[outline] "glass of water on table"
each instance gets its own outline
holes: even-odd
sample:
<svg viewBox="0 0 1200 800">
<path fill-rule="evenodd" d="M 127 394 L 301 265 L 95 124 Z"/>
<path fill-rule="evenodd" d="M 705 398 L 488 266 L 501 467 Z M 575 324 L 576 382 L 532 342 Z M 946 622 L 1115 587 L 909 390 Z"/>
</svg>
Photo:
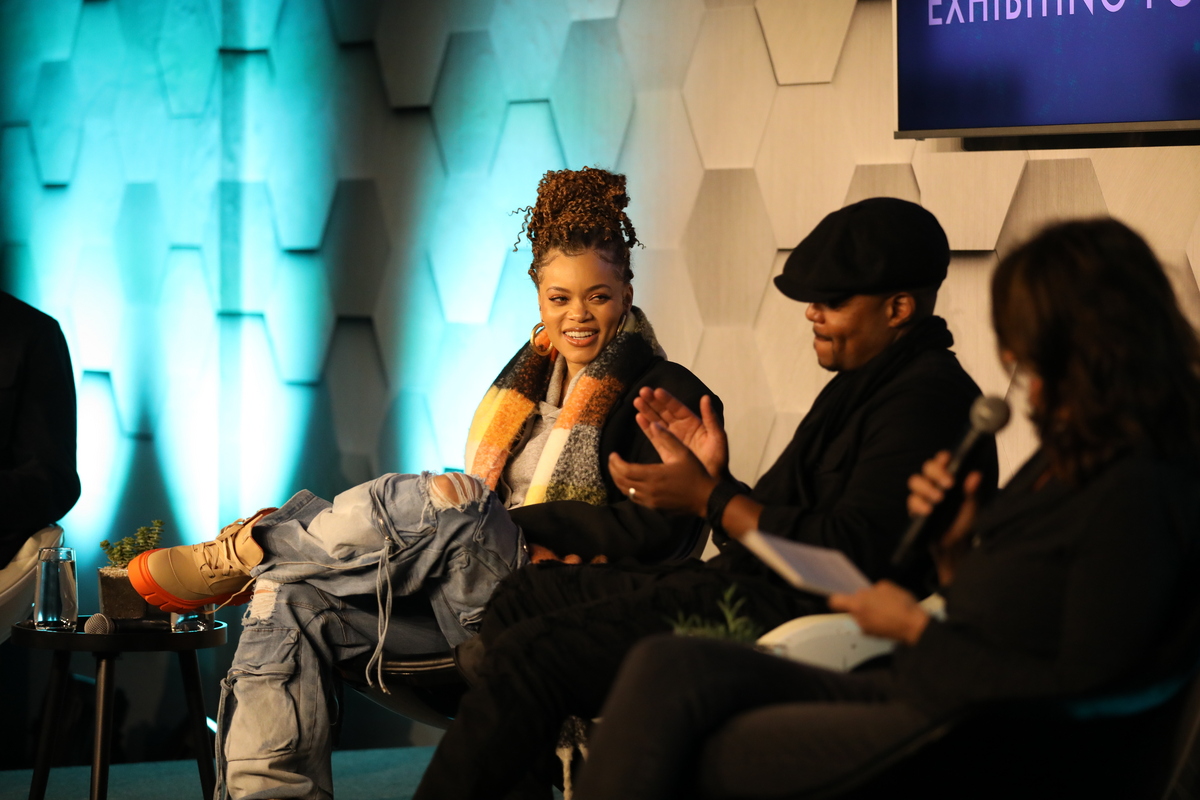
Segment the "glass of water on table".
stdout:
<svg viewBox="0 0 1200 800">
<path fill-rule="evenodd" d="M 75 549 L 68 547 L 48 547 L 40 549 L 36 577 L 33 626 L 38 630 L 72 632 L 76 629 L 78 617 L 78 597 L 76 577 Z"/>
</svg>

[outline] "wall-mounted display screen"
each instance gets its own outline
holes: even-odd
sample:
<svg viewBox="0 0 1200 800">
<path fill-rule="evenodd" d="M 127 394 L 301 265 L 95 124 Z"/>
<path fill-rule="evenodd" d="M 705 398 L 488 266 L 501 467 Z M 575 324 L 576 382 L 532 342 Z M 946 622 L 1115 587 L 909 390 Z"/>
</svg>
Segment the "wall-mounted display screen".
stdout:
<svg viewBox="0 0 1200 800">
<path fill-rule="evenodd" d="M 897 137 L 960 136 L 1031 133 L 1200 129 L 1200 0 L 894 0 L 898 114 Z"/>
</svg>

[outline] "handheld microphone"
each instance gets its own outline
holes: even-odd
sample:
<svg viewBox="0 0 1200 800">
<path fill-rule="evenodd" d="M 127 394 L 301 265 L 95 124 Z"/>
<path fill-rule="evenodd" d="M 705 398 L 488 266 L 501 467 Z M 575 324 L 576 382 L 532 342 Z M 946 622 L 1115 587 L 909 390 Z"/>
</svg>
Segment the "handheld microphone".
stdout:
<svg viewBox="0 0 1200 800">
<path fill-rule="evenodd" d="M 110 634 L 155 631 L 169 631 L 173 628 L 168 620 L 156 619 L 115 619 L 102 614 L 98 613 L 89 616 L 84 626 L 85 633 L 92 634 Z"/>
<path fill-rule="evenodd" d="M 970 427 L 965 437 L 953 453 L 947 467 L 948 472 L 957 482 L 958 472 L 976 444 L 983 436 L 996 434 L 1008 423 L 1010 416 L 1009 406 L 1003 398 L 992 396 L 981 396 L 975 400 L 970 409 Z M 916 543 L 921 536 L 930 515 L 925 514 L 914 517 L 891 558 L 894 567 L 903 566 L 909 559 Z"/>
</svg>

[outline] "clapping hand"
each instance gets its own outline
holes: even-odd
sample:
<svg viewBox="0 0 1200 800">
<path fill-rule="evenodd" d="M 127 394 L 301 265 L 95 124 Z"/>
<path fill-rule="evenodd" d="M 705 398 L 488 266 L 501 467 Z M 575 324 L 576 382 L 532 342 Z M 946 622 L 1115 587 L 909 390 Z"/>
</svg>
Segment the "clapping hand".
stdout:
<svg viewBox="0 0 1200 800">
<path fill-rule="evenodd" d="M 710 476 L 719 479 L 728 468 L 728 446 L 725 432 L 714 410 L 711 396 L 705 395 L 700 402 L 700 417 L 666 390 L 643 387 L 633 404 L 638 411 L 637 421 L 649 438 L 649 427 L 657 423 L 688 449 L 703 465 Z"/>
<path fill-rule="evenodd" d="M 662 464 L 642 464 L 627 462 L 616 453 L 609 456 L 609 471 L 618 488 L 635 502 L 650 508 L 674 511 L 686 511 L 701 517 L 705 516 L 707 500 L 718 480 L 696 454 L 660 421 L 650 422 L 648 415 L 638 414 L 638 422 L 662 460 Z M 690 441 L 710 443 L 709 434 L 693 430 Z M 722 447 L 724 443 L 724 433 L 717 425 Z M 715 448 L 707 447 L 706 452 L 712 453 Z"/>
</svg>

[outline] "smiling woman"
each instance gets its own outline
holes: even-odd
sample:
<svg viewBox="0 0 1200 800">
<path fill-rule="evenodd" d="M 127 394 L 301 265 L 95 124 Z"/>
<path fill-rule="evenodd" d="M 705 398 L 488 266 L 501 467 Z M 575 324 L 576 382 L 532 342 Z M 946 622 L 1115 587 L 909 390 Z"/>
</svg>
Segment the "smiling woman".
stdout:
<svg viewBox="0 0 1200 800">
<path fill-rule="evenodd" d="M 702 521 L 636 506 L 617 489 L 606 467 L 612 453 L 634 463 L 660 460 L 635 420 L 634 399 L 644 386 L 663 386 L 695 410 L 708 389 L 685 368 L 667 361 L 647 319 L 632 303 L 630 248 L 638 242 L 627 215 L 624 177 L 600 170 L 546 172 L 524 226 L 535 253 L 530 273 L 537 287 L 541 322 L 487 391 L 476 412 L 468 436 L 466 475 L 386 475 L 337 495 L 332 504 L 307 492 L 227 527 L 215 541 L 145 553 L 130 566 L 139 593 L 171 611 L 215 601 L 244 602 L 255 585 L 233 664 L 222 693 L 217 752 L 230 796 L 331 798 L 329 761 L 333 663 L 364 654 L 406 654 L 440 652 L 469 640 L 479 628 L 482 611 L 501 579 L 532 561 L 632 558 L 657 562 L 689 554 L 699 536 Z M 415 596 L 415 601 L 391 603 L 392 596 Z M 286 710 L 306 708 L 302 720 Z"/>
</svg>

